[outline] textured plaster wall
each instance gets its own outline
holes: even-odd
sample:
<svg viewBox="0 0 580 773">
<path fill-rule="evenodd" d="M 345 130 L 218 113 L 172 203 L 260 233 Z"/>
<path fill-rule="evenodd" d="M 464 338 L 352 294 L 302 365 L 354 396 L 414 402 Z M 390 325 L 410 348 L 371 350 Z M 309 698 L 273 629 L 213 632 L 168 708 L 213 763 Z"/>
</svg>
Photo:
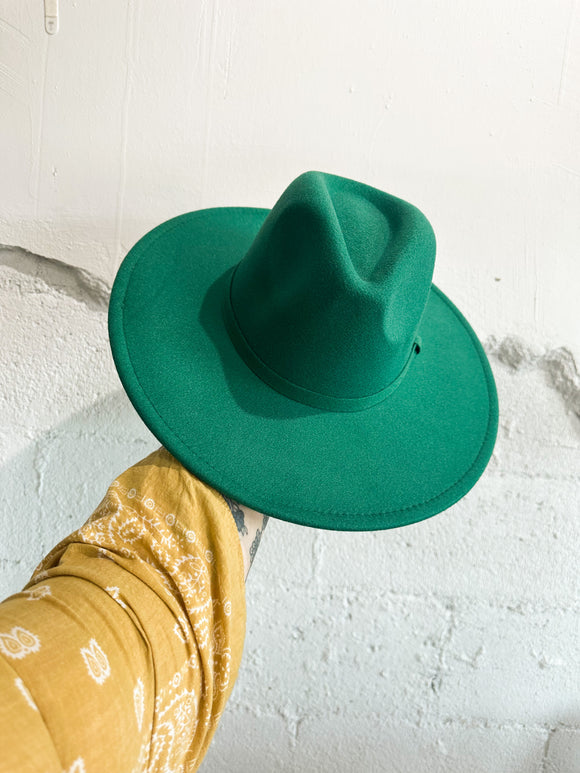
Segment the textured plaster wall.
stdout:
<svg viewBox="0 0 580 773">
<path fill-rule="evenodd" d="M 578 320 L 580 213 L 580 4 L 577 0 L 464 2 L 205 0 L 169 3 L 61 0 L 61 31 L 51 39 L 43 33 L 41 2 L 0 0 L 0 244 L 0 358 L 0 598 L 20 589 L 43 554 L 88 518 L 114 476 L 158 446 L 124 395 L 107 346 L 106 311 L 111 283 L 122 256 L 141 234 L 167 217 L 199 207 L 236 204 L 270 206 L 291 179 L 308 168 L 355 177 L 418 204 L 433 222 L 439 243 L 434 280 L 466 314 L 484 343 L 497 380 L 501 414 L 497 448 L 481 481 L 463 500 L 438 517 L 400 530 L 359 534 L 318 531 L 270 520 L 248 582 L 248 627 L 242 670 L 203 770 L 369 773 L 578 773 L 580 769 L 580 615 L 578 559 L 580 536 L 580 328 Z"/>
</svg>

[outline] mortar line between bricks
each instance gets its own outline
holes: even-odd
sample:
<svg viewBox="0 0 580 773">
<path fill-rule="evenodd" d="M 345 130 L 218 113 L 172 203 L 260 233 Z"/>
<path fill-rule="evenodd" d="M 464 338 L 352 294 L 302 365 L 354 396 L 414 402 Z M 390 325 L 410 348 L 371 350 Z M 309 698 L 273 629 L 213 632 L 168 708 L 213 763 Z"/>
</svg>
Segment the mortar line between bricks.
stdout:
<svg viewBox="0 0 580 773">
<path fill-rule="evenodd" d="M 539 604 L 521 598 L 507 599 L 503 601 L 482 598 L 463 593 L 459 596 L 443 595 L 432 592 L 418 593 L 389 590 L 383 590 L 379 594 L 367 587 L 350 585 L 346 586 L 332 585 L 320 586 L 319 593 L 323 596 L 327 594 L 339 593 L 345 590 L 351 593 L 358 594 L 378 595 L 379 598 L 407 599 L 425 601 L 434 601 L 443 606 L 465 602 L 472 604 L 486 606 L 492 609 L 506 610 L 518 614 L 525 615 L 530 613 L 535 614 L 564 613 L 580 614 L 580 604 L 553 605 Z M 289 586 L 285 586 L 282 582 L 281 587 L 285 590 L 291 591 L 299 588 L 304 590 L 312 588 L 311 584 L 296 582 Z"/>
<path fill-rule="evenodd" d="M 483 729 L 525 731 L 548 732 L 553 733 L 557 731 L 569 732 L 575 734 L 580 732 L 580 724 L 569 724 L 562 722 L 552 723 L 554 724 L 532 722 L 530 723 L 519 722 L 512 720 L 499 721 L 499 720 L 477 718 L 467 719 L 463 717 L 443 717 L 440 723 L 425 723 L 431 727 L 454 725 L 462 727 L 466 729 Z"/>
<path fill-rule="evenodd" d="M 514 720 L 498 720 L 483 718 L 452 717 L 448 716 L 428 718 L 424 715 L 420 721 L 412 722 L 403 717 L 398 721 L 393 722 L 385 721 L 385 717 L 381 712 L 371 711 L 366 716 L 371 719 L 375 719 L 382 722 L 387 727 L 396 728 L 402 726 L 415 729 L 428 730 L 439 730 L 445 727 L 459 727 L 465 729 L 482 729 L 516 731 L 529 731 L 545 733 L 565 732 L 575 734 L 580 734 L 580 724 L 571 724 L 560 722 L 552 724 L 532 722 L 518 722 Z M 232 699 L 229 705 L 231 710 L 248 713 L 257 718 L 279 718 L 286 722 L 285 710 L 275 705 L 261 706 L 244 701 L 236 701 Z M 328 715 L 328 710 L 310 711 L 307 717 L 297 715 L 292 719 L 299 720 L 300 725 L 307 720 L 317 720 L 322 719 Z"/>
<path fill-rule="evenodd" d="M 525 479 L 576 483 L 580 483 L 580 475 L 554 475 L 538 472 L 528 473 L 524 471 L 512 470 L 505 471 L 490 469 L 485 473 L 487 477 Z"/>
</svg>

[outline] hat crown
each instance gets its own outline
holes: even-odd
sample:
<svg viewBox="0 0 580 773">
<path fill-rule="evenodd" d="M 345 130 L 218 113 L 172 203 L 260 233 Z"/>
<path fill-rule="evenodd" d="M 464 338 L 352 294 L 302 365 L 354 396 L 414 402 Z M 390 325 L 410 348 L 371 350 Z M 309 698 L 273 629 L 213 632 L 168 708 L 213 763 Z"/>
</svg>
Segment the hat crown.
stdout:
<svg viewBox="0 0 580 773">
<path fill-rule="evenodd" d="M 417 332 L 431 286 L 435 255 L 435 237 L 429 222 L 419 210 L 408 203 L 362 183 L 321 172 L 305 172 L 289 185 L 264 221 L 247 253 L 233 270 L 226 305 L 226 319 L 231 338 L 247 364 L 271 386 L 302 403 L 334 410 L 358 410 L 382 400 L 400 381 L 414 354 Z"/>
</svg>

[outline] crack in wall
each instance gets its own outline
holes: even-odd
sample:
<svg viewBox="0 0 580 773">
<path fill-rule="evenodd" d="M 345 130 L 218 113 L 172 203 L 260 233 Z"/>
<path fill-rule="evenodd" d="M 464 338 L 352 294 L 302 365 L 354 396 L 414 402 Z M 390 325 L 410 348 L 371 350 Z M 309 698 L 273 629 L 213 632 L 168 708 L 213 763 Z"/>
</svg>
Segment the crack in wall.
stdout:
<svg viewBox="0 0 580 773">
<path fill-rule="evenodd" d="M 547 375 L 549 384 L 563 399 L 567 407 L 580 418 L 580 375 L 572 352 L 567 347 L 560 347 L 542 352 L 535 350 L 518 336 L 506 336 L 499 341 L 495 336 L 491 336 L 486 340 L 485 349 L 488 356 L 492 356 L 515 372 L 525 369 L 535 367 L 544 371 Z"/>
<path fill-rule="evenodd" d="M 22 274 L 41 281 L 50 289 L 56 292 L 67 296 L 85 305 L 91 310 L 100 311 L 107 311 L 111 289 L 108 284 L 92 273 L 86 270 L 52 258 L 38 255 L 16 246 L 0 245 L 0 265 L 8 266 Z"/>
</svg>

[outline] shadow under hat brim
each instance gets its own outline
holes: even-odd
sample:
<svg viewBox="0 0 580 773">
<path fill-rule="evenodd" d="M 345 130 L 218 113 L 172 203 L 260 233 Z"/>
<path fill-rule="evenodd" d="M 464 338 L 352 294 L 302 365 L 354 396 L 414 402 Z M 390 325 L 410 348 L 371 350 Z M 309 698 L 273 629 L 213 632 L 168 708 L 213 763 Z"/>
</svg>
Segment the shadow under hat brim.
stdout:
<svg viewBox="0 0 580 773">
<path fill-rule="evenodd" d="M 494 447 L 498 422 L 497 394 L 491 368 L 479 340 L 461 313 L 434 284 L 420 325 L 421 348 L 397 390 L 380 403 L 359 412 L 330 412 L 297 403 L 261 381 L 240 357 L 225 330 L 221 307 L 232 269 L 243 258 L 269 210 L 237 207 L 202 210 L 173 218 L 149 232 L 130 250 L 115 278 L 109 305 L 109 337 L 115 365 L 129 398 L 151 432 L 188 470 L 227 496 L 255 510 L 294 523 L 332 530 L 377 530 L 403 526 L 432 516 L 452 506 L 474 486 L 486 467 Z"/>
</svg>

